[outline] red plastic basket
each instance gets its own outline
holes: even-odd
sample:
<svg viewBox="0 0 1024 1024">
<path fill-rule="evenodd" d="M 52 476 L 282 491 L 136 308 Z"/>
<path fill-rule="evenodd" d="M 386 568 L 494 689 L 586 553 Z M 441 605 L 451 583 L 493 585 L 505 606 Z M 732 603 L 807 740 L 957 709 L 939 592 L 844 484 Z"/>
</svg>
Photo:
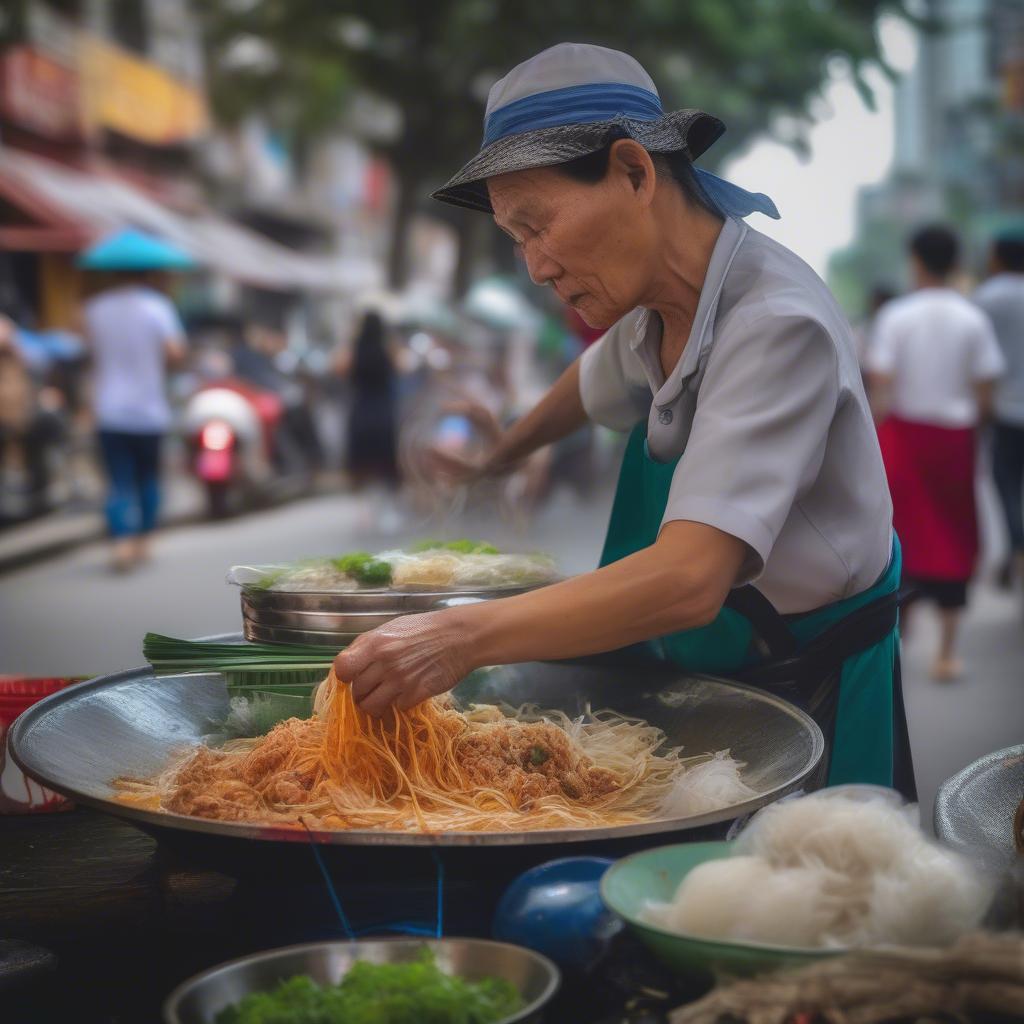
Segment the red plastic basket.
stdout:
<svg viewBox="0 0 1024 1024">
<path fill-rule="evenodd" d="M 14 676 L 0 676 L 0 814 L 41 813 L 71 809 L 71 801 L 26 777 L 8 755 L 6 738 L 8 730 L 19 714 L 41 699 L 77 681 L 77 678 L 33 678 Z"/>
</svg>

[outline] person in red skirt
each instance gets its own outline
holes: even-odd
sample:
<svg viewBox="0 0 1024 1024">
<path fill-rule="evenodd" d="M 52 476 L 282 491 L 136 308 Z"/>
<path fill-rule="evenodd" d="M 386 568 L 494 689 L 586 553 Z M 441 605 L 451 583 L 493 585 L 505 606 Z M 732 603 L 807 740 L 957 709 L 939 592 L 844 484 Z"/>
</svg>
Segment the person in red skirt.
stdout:
<svg viewBox="0 0 1024 1024">
<path fill-rule="evenodd" d="M 920 229 L 909 242 L 914 291 L 889 303 L 880 314 L 871 340 L 867 359 L 872 399 L 879 425 L 879 439 L 894 506 L 894 527 L 903 545 L 903 584 L 909 595 L 934 600 L 942 617 L 940 646 L 931 670 L 935 679 L 953 679 L 963 672 L 956 651 L 957 630 L 978 552 L 978 530 L 975 497 L 976 429 L 989 412 L 994 383 L 1004 370 L 1004 361 L 988 317 L 948 284 L 958 262 L 958 239 L 948 228 L 936 225 Z"/>
</svg>

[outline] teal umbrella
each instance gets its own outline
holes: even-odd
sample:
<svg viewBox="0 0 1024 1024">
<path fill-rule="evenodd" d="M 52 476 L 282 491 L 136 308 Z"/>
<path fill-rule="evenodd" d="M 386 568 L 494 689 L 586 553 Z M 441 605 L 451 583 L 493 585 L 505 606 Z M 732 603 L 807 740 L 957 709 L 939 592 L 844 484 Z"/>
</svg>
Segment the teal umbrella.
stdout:
<svg viewBox="0 0 1024 1024">
<path fill-rule="evenodd" d="M 125 228 L 102 238 L 79 256 L 76 264 L 83 269 L 102 271 L 184 270 L 193 269 L 197 265 L 190 255 L 183 250 L 158 238 L 132 228 Z"/>
</svg>

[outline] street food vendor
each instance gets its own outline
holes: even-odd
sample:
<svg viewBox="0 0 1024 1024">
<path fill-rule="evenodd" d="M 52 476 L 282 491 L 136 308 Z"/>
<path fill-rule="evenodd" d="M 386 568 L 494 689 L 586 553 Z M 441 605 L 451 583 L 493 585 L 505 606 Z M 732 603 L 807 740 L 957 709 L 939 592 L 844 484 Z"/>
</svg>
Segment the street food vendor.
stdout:
<svg viewBox="0 0 1024 1024">
<path fill-rule="evenodd" d="M 914 788 L 899 679 L 896 592 L 901 567 L 889 493 L 849 327 L 829 289 L 799 257 L 743 222 L 754 211 L 778 217 L 772 202 L 699 169 L 693 163 L 725 130 L 720 120 L 694 108 L 665 114 L 650 75 L 628 54 L 593 45 L 558 44 L 514 68 L 489 91 L 482 150 L 434 196 L 441 201 L 490 213 L 519 249 L 534 283 L 548 286 L 603 335 L 560 378 L 532 411 L 503 431 L 485 457 L 471 463 L 446 457 L 446 470 L 464 480 L 499 474 L 590 421 L 629 434 L 599 569 L 521 596 L 403 618 L 362 637 L 335 659 L 339 677 L 350 681 L 359 704 L 373 715 L 447 691 L 481 665 L 577 657 L 639 644 L 686 669 L 738 678 L 775 691 L 810 710 L 831 741 L 828 780 Z"/>
</svg>

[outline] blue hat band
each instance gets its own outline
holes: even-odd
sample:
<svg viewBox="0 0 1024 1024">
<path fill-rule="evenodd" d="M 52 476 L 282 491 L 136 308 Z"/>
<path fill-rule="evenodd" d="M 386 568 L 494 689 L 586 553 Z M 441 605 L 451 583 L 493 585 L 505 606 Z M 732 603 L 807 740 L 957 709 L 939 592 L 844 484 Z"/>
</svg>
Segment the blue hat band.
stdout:
<svg viewBox="0 0 1024 1024">
<path fill-rule="evenodd" d="M 608 121 L 620 116 L 636 120 L 654 121 L 665 116 L 658 95 L 641 87 L 618 83 L 594 83 L 561 88 L 523 97 L 495 110 L 486 118 L 483 145 L 488 145 L 507 136 L 543 128 Z"/>
</svg>

